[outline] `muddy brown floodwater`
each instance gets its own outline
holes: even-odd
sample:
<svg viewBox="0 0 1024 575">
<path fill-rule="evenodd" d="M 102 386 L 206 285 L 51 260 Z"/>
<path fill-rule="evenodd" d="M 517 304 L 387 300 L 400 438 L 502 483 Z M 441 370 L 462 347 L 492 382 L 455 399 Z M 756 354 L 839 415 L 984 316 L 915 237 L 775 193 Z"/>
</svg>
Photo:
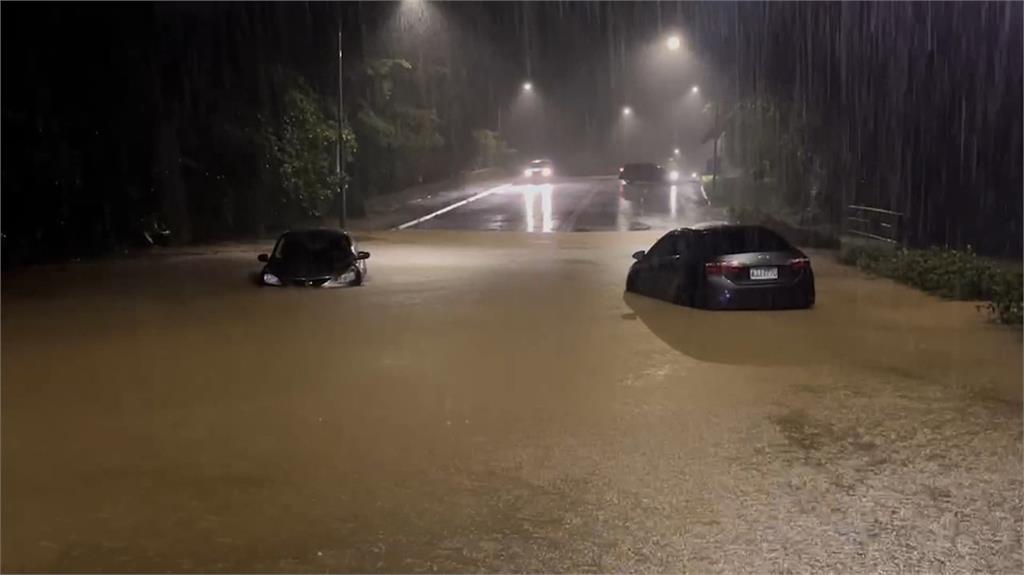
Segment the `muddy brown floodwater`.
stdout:
<svg viewBox="0 0 1024 575">
<path fill-rule="evenodd" d="M 91 263 L 25 270 L 3 277 L 2 352 L 2 565 L 4 571 L 144 572 L 149 571 L 695 571 L 881 571 L 1020 572 L 1022 527 L 1021 330 L 991 324 L 968 303 L 946 302 L 833 263 L 826 254 L 812 253 L 818 279 L 818 306 L 810 311 L 715 313 L 679 308 L 621 292 L 630 252 L 650 246 L 654 233 L 554 234 L 407 232 L 375 234 L 361 244 L 372 253 L 369 284 L 350 290 L 258 289 L 249 283 L 259 245 L 213 253 Z"/>
</svg>

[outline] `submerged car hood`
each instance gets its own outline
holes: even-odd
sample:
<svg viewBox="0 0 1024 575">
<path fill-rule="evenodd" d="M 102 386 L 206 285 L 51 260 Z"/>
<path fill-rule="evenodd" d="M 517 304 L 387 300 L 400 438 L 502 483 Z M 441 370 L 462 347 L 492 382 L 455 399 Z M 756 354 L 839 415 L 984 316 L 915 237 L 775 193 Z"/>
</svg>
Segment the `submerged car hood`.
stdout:
<svg viewBox="0 0 1024 575">
<path fill-rule="evenodd" d="M 338 257 L 330 259 L 296 258 L 271 260 L 266 267 L 266 271 L 282 279 L 307 279 L 333 277 L 344 272 L 354 265 L 355 261 L 354 254 L 347 257 Z"/>
</svg>

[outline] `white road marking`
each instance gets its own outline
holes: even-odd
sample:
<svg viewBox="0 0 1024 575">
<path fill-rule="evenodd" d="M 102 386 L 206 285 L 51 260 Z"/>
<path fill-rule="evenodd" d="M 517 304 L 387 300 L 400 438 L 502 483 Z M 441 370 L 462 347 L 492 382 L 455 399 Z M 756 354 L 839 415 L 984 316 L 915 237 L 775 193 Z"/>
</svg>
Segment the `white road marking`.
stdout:
<svg viewBox="0 0 1024 575">
<path fill-rule="evenodd" d="M 511 186 L 512 184 L 506 183 L 483 191 L 463 200 L 457 202 L 414 220 L 399 225 L 394 229 L 401 230 L 415 226 L 438 216 L 495 193 Z"/>
</svg>

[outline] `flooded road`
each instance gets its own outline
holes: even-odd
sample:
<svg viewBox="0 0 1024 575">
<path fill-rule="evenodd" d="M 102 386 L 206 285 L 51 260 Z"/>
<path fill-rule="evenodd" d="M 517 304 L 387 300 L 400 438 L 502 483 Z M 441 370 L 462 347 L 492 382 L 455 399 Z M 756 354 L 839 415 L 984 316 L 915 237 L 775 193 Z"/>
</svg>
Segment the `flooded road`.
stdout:
<svg viewBox="0 0 1024 575">
<path fill-rule="evenodd" d="M 724 210 L 710 207 L 698 181 L 681 181 L 675 184 L 640 184 L 624 185 L 614 176 L 591 176 L 587 177 L 559 177 L 543 182 L 518 178 L 493 187 L 465 201 L 454 202 L 424 217 L 422 222 L 411 221 L 404 226 L 418 229 L 534 232 L 667 230 L 711 220 L 724 218 Z"/>
<path fill-rule="evenodd" d="M 940 301 L 884 279 L 872 279 L 814 252 L 818 307 L 802 311 L 718 313 L 684 309 L 622 292 L 630 252 L 650 247 L 658 233 L 539 234 L 412 231 L 374 234 L 360 242 L 372 254 L 368 284 L 349 290 L 258 289 L 249 283 L 261 245 L 213 254 L 80 264 L 4 275 L 2 326 L 2 570 L 7 571 L 361 571 L 875 571 L 882 570 L 1020 572 L 1022 527 L 1021 330 L 990 324 L 969 303 Z"/>
</svg>

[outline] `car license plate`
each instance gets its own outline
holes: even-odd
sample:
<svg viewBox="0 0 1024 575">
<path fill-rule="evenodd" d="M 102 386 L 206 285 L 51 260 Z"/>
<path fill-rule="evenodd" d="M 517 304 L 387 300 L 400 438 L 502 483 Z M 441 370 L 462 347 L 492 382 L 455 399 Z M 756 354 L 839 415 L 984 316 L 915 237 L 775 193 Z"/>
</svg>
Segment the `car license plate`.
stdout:
<svg viewBox="0 0 1024 575">
<path fill-rule="evenodd" d="M 752 267 L 750 270 L 750 280 L 773 280 L 778 279 L 778 267 Z"/>
</svg>

